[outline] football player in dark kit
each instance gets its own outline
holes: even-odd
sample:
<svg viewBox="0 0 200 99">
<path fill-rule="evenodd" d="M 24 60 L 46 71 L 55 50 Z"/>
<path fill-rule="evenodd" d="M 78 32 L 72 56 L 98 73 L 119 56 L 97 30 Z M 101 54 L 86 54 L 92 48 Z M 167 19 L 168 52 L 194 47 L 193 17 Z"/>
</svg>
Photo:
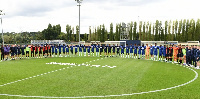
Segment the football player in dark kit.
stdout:
<svg viewBox="0 0 200 99">
<path fill-rule="evenodd" d="M 62 47 L 63 49 L 63 56 L 65 56 L 66 52 L 65 48 L 66 48 L 65 44 L 64 43 Z"/>
<path fill-rule="evenodd" d="M 21 59 L 21 49 L 19 44 L 17 47 L 17 58 Z"/>
<path fill-rule="evenodd" d="M 167 49 L 168 62 L 172 62 L 173 50 L 172 45 L 170 45 Z"/>
<path fill-rule="evenodd" d="M 195 54 L 194 56 L 195 50 L 194 45 L 190 46 L 192 47 L 191 50 L 191 63 L 192 61 L 191 66 L 192 66 L 196 65 L 194 63 L 195 59 L 194 58 Z"/>
<path fill-rule="evenodd" d="M 1 45 L 1 61 L 4 61 L 4 47 L 5 46 Z"/>
<path fill-rule="evenodd" d="M 22 55 L 22 59 L 25 58 L 25 54 L 24 49 L 25 51 L 25 46 L 24 45 L 20 47 Z"/>
<path fill-rule="evenodd" d="M 10 51 L 11 49 L 11 59 L 14 60 L 15 58 L 14 59 L 15 50 L 14 46 L 11 46 Z"/>
<path fill-rule="evenodd" d="M 72 43 L 70 47 L 71 55 L 73 55 L 73 47 Z"/>
<path fill-rule="evenodd" d="M 113 44 L 112 49 L 113 52 L 112 57 L 116 56 L 115 55 L 115 49 L 116 51 L 115 47 L 116 48 L 115 44 Z"/>
<path fill-rule="evenodd" d="M 178 52 L 177 59 L 178 57 L 177 62 L 179 62 L 179 64 L 182 64 L 183 56 L 183 54 L 181 44 L 178 46 Z"/>
<path fill-rule="evenodd" d="M 49 43 L 48 48 L 48 56 L 51 57 L 51 45 Z"/>
<path fill-rule="evenodd" d="M 102 55 L 103 49 L 103 45 L 101 43 L 100 50 L 100 58 Z"/>
<path fill-rule="evenodd" d="M 26 59 L 28 57 L 29 59 L 29 51 L 30 49 L 27 44 L 26 49 Z"/>
<path fill-rule="evenodd" d="M 119 54 L 120 57 L 120 46 L 117 44 L 116 48 L 117 46 L 117 55 L 116 58 Z"/>
<path fill-rule="evenodd" d="M 111 58 L 111 50 L 112 48 L 109 43 L 108 49 L 108 53 L 107 57 L 110 55 Z"/>
<path fill-rule="evenodd" d="M 107 53 L 108 46 L 105 45 L 104 48 L 104 57 L 106 57 L 107 56 L 108 58 Z"/>
<path fill-rule="evenodd" d="M 197 67 L 197 56 L 196 58 L 197 50 L 197 45 L 195 45 L 193 49 L 193 66 Z"/>
<path fill-rule="evenodd" d="M 196 61 L 197 65 L 196 69 L 200 69 L 199 67 L 200 63 L 199 65 L 200 55 L 200 46 L 198 46 L 196 53 Z"/>
<path fill-rule="evenodd" d="M 14 46 L 14 50 L 15 56 L 14 54 L 15 58 L 17 58 L 18 53 L 17 52 L 18 48 L 16 44 Z"/>
<path fill-rule="evenodd" d="M 34 48 L 32 44 L 31 47 L 31 57 L 34 57 Z"/>
<path fill-rule="evenodd" d="M 39 59 L 42 53 L 42 47 L 39 45 L 38 44 L 39 48 L 38 46 L 39 54 Z"/>
<path fill-rule="evenodd" d="M 39 46 L 35 45 L 35 58 L 38 58 L 38 47 Z"/>
<path fill-rule="evenodd" d="M 186 62 L 187 66 L 190 66 L 191 64 L 191 47 L 187 47 L 186 50 Z"/>
</svg>

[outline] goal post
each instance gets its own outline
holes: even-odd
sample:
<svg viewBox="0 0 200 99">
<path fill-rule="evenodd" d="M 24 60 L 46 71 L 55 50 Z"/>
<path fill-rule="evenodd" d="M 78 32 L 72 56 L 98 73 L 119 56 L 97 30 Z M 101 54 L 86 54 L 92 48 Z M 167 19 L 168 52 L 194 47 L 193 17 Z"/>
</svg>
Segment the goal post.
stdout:
<svg viewBox="0 0 200 99">
<path fill-rule="evenodd" d="M 108 45 L 108 44 L 113 45 L 113 43 L 116 47 L 117 45 L 120 46 L 122 45 L 126 47 L 126 41 L 105 41 L 105 44 Z"/>
</svg>

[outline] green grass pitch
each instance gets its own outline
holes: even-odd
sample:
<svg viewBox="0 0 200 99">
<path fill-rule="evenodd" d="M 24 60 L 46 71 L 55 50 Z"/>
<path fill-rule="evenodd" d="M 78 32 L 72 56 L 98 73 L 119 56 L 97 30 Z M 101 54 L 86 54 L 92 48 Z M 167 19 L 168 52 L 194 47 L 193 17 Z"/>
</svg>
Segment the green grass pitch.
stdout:
<svg viewBox="0 0 200 99">
<path fill-rule="evenodd" d="M 70 57 L 62 58 L 53 58 L 33 59 L 29 59 L 10 61 L 0 62 L 0 86 L 0 99 L 31 99 L 34 97 L 7 96 L 5 94 L 13 95 L 34 96 L 55 97 L 72 97 L 95 96 L 118 95 L 145 92 L 163 89 L 179 85 L 187 82 L 195 78 L 195 73 L 187 68 L 183 67 L 173 64 L 161 62 L 157 62 L 148 60 L 128 59 L 115 57 L 111 58 L 89 57 Z M 175 99 L 179 98 L 188 99 L 200 98 L 199 90 L 200 92 L 200 80 L 198 77 L 196 80 L 184 86 L 178 87 L 173 89 L 161 91 L 153 93 L 147 93 L 135 95 L 126 96 L 104 97 L 102 98 L 111 99 L 129 99 L 136 98 L 143 99 L 147 98 L 160 99 Z M 76 63 L 76 66 L 68 65 L 61 65 L 45 64 L 50 62 L 65 63 Z M 92 66 L 94 65 L 101 65 L 98 67 Z M 83 63 L 85 64 L 78 66 L 78 64 L 82 64 Z M 115 69 L 111 67 L 116 66 Z M 198 74 L 200 71 L 196 70 Z M 88 66 L 84 65 L 88 63 Z"/>
</svg>

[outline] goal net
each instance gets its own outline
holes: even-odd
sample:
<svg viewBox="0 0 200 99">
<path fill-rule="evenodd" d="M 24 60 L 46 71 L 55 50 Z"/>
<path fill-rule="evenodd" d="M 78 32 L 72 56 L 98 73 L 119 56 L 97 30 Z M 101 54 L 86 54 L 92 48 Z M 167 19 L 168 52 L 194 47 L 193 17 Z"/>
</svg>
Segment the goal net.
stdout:
<svg viewBox="0 0 200 99">
<path fill-rule="evenodd" d="M 113 45 L 113 43 L 116 47 L 117 45 L 120 46 L 122 45 L 126 47 L 126 41 L 105 41 L 105 44 L 108 45 L 108 44 Z"/>
<path fill-rule="evenodd" d="M 187 45 L 199 45 L 199 41 L 187 41 Z"/>
</svg>

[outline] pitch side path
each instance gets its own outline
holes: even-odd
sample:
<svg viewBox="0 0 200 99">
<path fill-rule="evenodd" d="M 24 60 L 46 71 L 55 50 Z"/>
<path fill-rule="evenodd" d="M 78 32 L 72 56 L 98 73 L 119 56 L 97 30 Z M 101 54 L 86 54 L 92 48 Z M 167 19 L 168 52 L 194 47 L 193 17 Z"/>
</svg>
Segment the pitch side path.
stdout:
<svg viewBox="0 0 200 99">
<path fill-rule="evenodd" d="M 0 99 L 21 99 L 60 98 L 91 98 L 122 99 L 128 99 L 137 98 L 142 99 L 146 98 L 161 99 L 174 99 L 178 98 L 185 99 L 196 99 L 200 97 L 199 90 L 200 92 L 200 79 L 198 76 L 200 71 L 192 68 L 169 63 L 147 60 L 141 60 L 129 58 L 107 57 L 109 58 L 93 57 L 66 57 L 61 58 L 53 58 L 33 59 L 29 59 L 10 61 L 0 62 Z"/>
</svg>

